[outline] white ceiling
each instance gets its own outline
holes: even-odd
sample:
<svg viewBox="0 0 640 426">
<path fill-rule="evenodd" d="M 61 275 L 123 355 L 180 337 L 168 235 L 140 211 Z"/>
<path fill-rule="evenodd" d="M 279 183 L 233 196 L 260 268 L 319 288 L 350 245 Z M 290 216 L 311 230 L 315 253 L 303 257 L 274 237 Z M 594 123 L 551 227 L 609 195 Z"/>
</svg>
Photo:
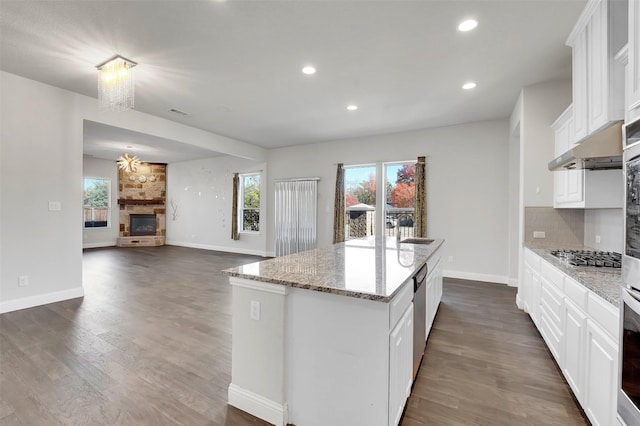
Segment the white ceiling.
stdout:
<svg viewBox="0 0 640 426">
<path fill-rule="evenodd" d="M 322 0 L 256 1 L 185 1 L 16 1 L 0 1 L 0 69 L 92 97 L 97 97 L 97 73 L 95 66 L 116 53 L 136 61 L 136 110 L 269 148 L 507 117 L 511 112 L 521 87 L 539 82 L 570 77 L 571 51 L 564 43 L 586 0 L 416 1 L 326 1 Z M 456 32 L 456 25 L 467 16 L 479 20 L 479 28 L 469 33 Z M 307 64 L 314 64 L 318 71 L 314 76 L 302 75 L 301 68 Z M 477 89 L 465 92 L 460 86 L 469 79 L 477 82 Z M 174 107 L 192 114 L 185 118 L 167 111 Z M 351 102 L 360 107 L 352 113 L 344 108 Z"/>
</svg>

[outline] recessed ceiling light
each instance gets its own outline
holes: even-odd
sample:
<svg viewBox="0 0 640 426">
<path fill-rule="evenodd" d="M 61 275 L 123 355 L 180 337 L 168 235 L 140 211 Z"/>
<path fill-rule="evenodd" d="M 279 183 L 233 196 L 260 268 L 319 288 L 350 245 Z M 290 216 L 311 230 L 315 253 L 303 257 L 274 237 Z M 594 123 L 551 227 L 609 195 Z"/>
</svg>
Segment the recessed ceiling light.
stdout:
<svg viewBox="0 0 640 426">
<path fill-rule="evenodd" d="M 303 73 L 309 75 L 315 74 L 316 70 L 313 66 L 305 66 L 302 70 Z"/>
<path fill-rule="evenodd" d="M 463 89 L 468 90 L 472 89 L 476 87 L 476 83 L 472 82 L 467 82 L 469 83 L 465 83 L 462 87 Z"/>
<path fill-rule="evenodd" d="M 359 106 L 351 104 L 353 105 L 347 105 L 347 110 L 352 111 L 354 111 L 358 109 L 358 107 Z"/>
<path fill-rule="evenodd" d="M 463 32 L 471 31 L 477 27 L 478 23 L 475 19 L 469 19 L 462 22 L 458 25 L 458 31 Z"/>
</svg>

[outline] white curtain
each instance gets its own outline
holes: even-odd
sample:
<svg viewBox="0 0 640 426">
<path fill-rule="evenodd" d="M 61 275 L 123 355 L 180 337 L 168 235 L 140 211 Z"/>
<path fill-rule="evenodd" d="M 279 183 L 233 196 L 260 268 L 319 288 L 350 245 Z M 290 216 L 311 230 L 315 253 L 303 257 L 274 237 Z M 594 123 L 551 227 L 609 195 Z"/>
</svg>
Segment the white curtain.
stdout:
<svg viewBox="0 0 640 426">
<path fill-rule="evenodd" d="M 316 244 L 317 200 L 317 179 L 309 180 L 275 181 L 275 252 L 276 256 L 282 256 L 315 248 Z"/>
</svg>

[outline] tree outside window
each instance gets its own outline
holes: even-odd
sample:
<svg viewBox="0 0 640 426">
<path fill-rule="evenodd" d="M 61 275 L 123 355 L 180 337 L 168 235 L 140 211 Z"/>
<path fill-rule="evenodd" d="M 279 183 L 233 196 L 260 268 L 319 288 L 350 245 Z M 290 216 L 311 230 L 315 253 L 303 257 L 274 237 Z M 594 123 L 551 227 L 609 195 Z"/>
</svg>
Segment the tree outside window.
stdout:
<svg viewBox="0 0 640 426">
<path fill-rule="evenodd" d="M 109 179 L 93 178 L 84 178 L 83 213 L 85 228 L 105 228 L 109 226 L 110 194 L 111 181 Z"/>
<path fill-rule="evenodd" d="M 245 232 L 260 232 L 260 174 L 248 174 L 246 175 L 241 175 L 241 187 L 242 193 L 240 198 L 241 206 L 241 213 L 240 217 L 241 223 L 241 230 Z"/>
</svg>

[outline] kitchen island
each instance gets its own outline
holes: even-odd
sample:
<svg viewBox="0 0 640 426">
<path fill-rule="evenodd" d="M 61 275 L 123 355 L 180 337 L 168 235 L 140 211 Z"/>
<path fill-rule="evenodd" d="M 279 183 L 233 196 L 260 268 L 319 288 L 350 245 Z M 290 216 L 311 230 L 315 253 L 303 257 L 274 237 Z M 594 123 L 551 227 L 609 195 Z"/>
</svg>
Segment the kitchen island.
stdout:
<svg viewBox="0 0 640 426">
<path fill-rule="evenodd" d="M 413 244 L 398 242 L 392 238 L 381 239 L 370 238 L 356 240 L 225 270 L 233 287 L 232 316 L 232 377 L 228 403 L 276 425 L 296 424 L 301 425 L 386 425 L 398 423 L 412 384 L 413 328 L 413 275 L 426 263 L 429 267 L 427 298 L 426 339 L 441 296 L 442 275 L 440 263 L 443 240 L 434 240 L 429 244 Z"/>
</svg>

